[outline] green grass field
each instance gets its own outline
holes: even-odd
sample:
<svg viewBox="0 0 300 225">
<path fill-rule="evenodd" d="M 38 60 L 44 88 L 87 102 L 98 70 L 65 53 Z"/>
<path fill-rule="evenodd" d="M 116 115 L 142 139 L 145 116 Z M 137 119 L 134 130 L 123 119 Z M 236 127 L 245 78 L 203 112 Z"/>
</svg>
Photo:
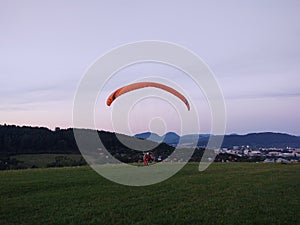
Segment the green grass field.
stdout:
<svg viewBox="0 0 300 225">
<path fill-rule="evenodd" d="M 0 224 L 39 224 L 123 224 L 212 224 L 216 225 L 225 224 L 243 224 L 247 225 L 300 224 L 300 164 L 286 164 L 236 163 L 212 164 L 205 172 L 197 172 L 198 164 L 190 163 L 176 175 L 166 181 L 152 186 L 138 187 L 123 186 L 104 179 L 88 167 L 57 168 L 7 171 L 0 171 Z"/>
<path fill-rule="evenodd" d="M 73 160 L 77 160 L 78 162 L 82 156 L 79 154 L 20 154 L 22 155 L 17 155 L 10 157 L 13 158 L 14 158 L 22 162 L 21 165 L 23 164 L 31 166 L 34 165 L 40 168 L 46 168 L 48 164 L 53 163 L 55 162 L 55 158 L 60 156 L 63 157 L 67 157 Z"/>
</svg>

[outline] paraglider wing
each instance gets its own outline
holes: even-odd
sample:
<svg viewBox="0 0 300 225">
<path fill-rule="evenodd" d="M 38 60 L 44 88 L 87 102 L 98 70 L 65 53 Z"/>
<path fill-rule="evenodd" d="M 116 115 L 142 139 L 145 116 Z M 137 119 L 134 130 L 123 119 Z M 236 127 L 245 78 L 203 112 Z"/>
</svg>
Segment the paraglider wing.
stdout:
<svg viewBox="0 0 300 225">
<path fill-rule="evenodd" d="M 108 98 L 106 102 L 109 107 L 113 102 L 116 99 L 120 96 L 128 92 L 143 88 L 149 87 L 153 87 L 161 89 L 166 91 L 174 95 L 180 99 L 182 101 L 183 101 L 186 106 L 188 110 L 190 110 L 190 106 L 189 103 L 185 97 L 180 93 L 174 89 L 166 85 L 160 84 L 161 83 L 149 82 L 139 82 L 131 84 L 122 87 L 113 92 Z"/>
</svg>

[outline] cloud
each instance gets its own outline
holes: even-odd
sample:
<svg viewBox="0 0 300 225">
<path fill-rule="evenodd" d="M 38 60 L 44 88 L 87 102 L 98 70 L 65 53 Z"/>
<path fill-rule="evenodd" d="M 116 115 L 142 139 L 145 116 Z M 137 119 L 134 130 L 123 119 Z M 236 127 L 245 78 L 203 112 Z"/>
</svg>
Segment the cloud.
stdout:
<svg viewBox="0 0 300 225">
<path fill-rule="evenodd" d="M 231 100 L 250 99 L 254 99 L 271 98 L 287 98 L 300 97 L 300 92 L 298 93 L 294 92 L 296 93 L 289 92 L 291 93 L 274 92 L 272 93 L 266 93 L 254 94 L 242 95 L 244 94 L 232 96 L 228 97 L 226 97 L 226 100 Z"/>
<path fill-rule="evenodd" d="M 43 108 L 48 104 L 58 102 L 56 103 L 63 102 L 71 102 L 73 98 L 74 89 L 73 85 L 67 84 L 56 84 L 40 85 L 34 84 L 36 85 L 17 87 L 10 87 L 4 88 L 0 90 L 0 96 L 1 106 L 0 110 L 4 111 L 14 110 L 12 111 L 21 110 L 32 110 L 39 107 L 39 104 Z"/>
</svg>

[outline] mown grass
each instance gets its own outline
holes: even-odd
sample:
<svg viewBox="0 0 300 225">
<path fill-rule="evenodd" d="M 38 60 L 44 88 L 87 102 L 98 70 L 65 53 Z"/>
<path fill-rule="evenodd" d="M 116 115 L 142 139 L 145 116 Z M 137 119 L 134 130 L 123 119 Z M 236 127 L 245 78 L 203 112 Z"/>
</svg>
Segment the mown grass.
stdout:
<svg viewBox="0 0 300 225">
<path fill-rule="evenodd" d="M 123 186 L 104 179 L 88 167 L 58 168 L 9 171 L 0 171 L 0 225 L 11 224 L 113 224 L 231 224 L 243 224 L 248 225 L 269 224 L 300 224 L 299 214 L 300 210 L 299 200 L 300 180 L 300 164 L 274 164 L 242 163 L 212 164 L 205 172 L 197 172 L 198 164 L 190 163 L 180 172 L 166 181 L 152 186 L 138 187 Z"/>
</svg>

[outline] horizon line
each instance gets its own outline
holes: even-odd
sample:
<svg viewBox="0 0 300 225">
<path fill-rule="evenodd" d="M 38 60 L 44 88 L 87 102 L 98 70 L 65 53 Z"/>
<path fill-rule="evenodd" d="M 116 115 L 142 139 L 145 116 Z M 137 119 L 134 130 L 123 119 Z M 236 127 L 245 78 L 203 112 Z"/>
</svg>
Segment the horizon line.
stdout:
<svg viewBox="0 0 300 225">
<path fill-rule="evenodd" d="M 11 126 L 22 127 L 41 128 L 45 128 L 52 131 L 56 131 L 56 129 L 62 130 L 75 129 L 79 129 L 94 130 L 108 132 L 112 133 L 116 133 L 125 135 L 130 136 L 129 134 L 121 133 L 114 131 L 97 129 L 87 128 L 82 128 L 72 127 L 62 128 L 58 126 L 55 126 L 54 129 L 50 129 L 52 128 L 46 126 L 32 125 L 26 125 L 14 124 L 2 123 L 4 124 L 0 124 L 0 126 Z M 252 132 L 250 131 L 246 133 L 238 133 L 234 132 L 230 133 L 225 133 L 224 136 L 236 135 L 243 136 L 251 134 L 274 133 L 272 134 L 286 134 L 292 136 L 300 137 L 300 135 L 298 134 L 292 134 L 287 132 L 273 131 L 262 131 Z M 164 136 L 169 133 L 173 133 L 179 136 L 194 135 L 213 135 L 217 136 L 221 134 L 202 133 L 189 133 L 181 135 L 178 135 L 177 132 L 171 131 L 164 133 L 166 134 L 160 135 L 159 135 L 150 131 L 146 131 L 144 132 L 140 132 L 133 135 L 134 136 L 136 135 L 148 133 L 155 134 L 161 137 Z"/>
</svg>

